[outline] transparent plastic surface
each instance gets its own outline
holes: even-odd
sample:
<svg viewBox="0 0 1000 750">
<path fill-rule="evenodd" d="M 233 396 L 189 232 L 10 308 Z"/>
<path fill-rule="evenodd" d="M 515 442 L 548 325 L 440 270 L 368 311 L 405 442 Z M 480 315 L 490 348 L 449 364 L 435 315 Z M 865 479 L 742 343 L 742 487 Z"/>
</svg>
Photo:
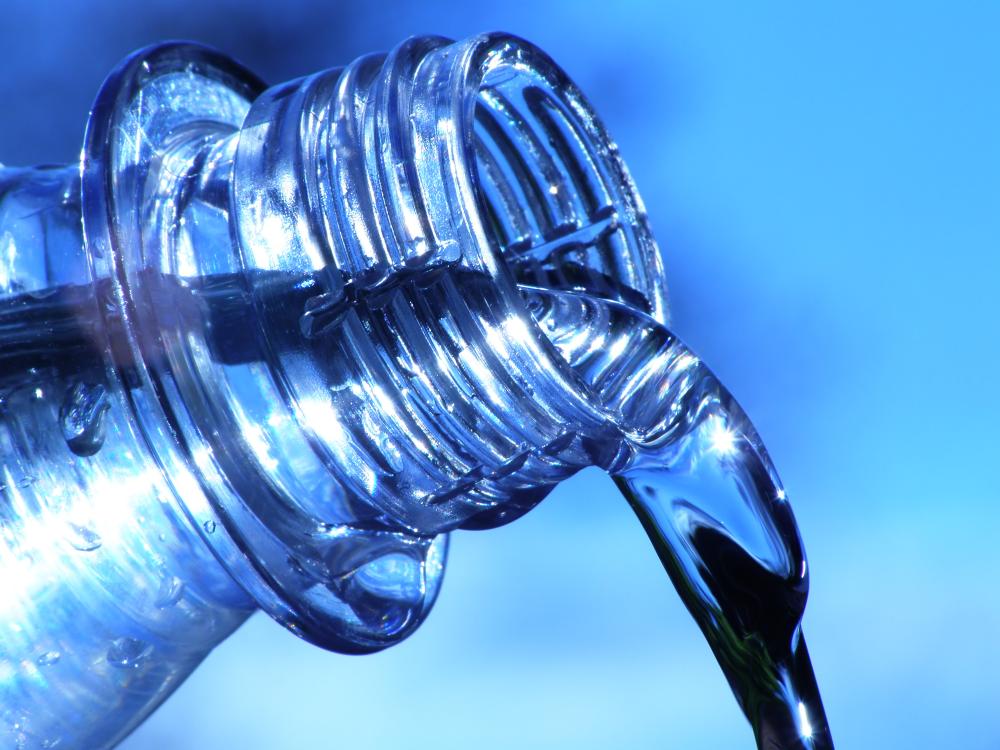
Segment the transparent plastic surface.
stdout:
<svg viewBox="0 0 1000 750">
<path fill-rule="evenodd" d="M 610 471 L 646 528 L 670 576 L 709 640 L 763 748 L 832 747 L 799 626 L 807 588 L 806 565 L 792 514 L 758 436 L 725 389 L 668 330 L 664 268 L 640 202 L 613 143 L 577 89 L 542 52 L 513 36 L 487 35 L 458 43 L 424 36 L 352 64 L 267 89 L 232 61 L 199 46 L 170 43 L 138 52 L 113 73 L 98 96 L 88 127 L 82 169 L 0 170 L 0 420 L 4 627 L 16 635 L 0 642 L 0 736 L 12 747 L 111 747 L 157 705 L 256 606 L 315 644 L 342 652 L 367 653 L 399 642 L 423 622 L 442 583 L 448 531 L 499 526 L 532 509 L 556 483 L 589 465 Z"/>
<path fill-rule="evenodd" d="M 21 749 L 59 747 L 92 748 L 111 746 L 121 738 L 253 610 L 253 603 L 191 530 L 173 488 L 134 425 L 121 383 L 107 372 L 103 355 L 107 341 L 87 267 L 80 230 L 78 169 L 0 171 L 0 435 L 0 628 L 0 746 Z"/>
</svg>

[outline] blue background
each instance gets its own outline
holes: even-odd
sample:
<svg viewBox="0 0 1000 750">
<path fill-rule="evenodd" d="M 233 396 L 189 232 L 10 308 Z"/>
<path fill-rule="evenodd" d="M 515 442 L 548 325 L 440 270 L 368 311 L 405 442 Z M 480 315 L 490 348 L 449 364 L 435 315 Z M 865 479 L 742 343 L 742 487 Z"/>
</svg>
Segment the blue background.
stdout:
<svg viewBox="0 0 1000 750">
<path fill-rule="evenodd" d="M 806 630 L 838 746 L 984 749 L 1000 747 L 1000 645 L 998 465 L 1000 399 L 996 392 L 1000 311 L 1000 5 L 984 2 L 790 3 L 457 3 L 384 4 L 319 2 L 49 3 L 7 1 L 0 19 L 0 159 L 9 164 L 72 160 L 78 154 L 86 112 L 102 78 L 129 50 L 176 36 L 213 43 L 274 82 L 335 65 L 425 31 L 457 37 L 499 28 L 526 36 L 551 53 L 590 96 L 629 161 L 666 255 L 676 328 L 739 397 L 766 440 L 795 506 L 814 571 Z M 605 477 L 586 472 L 558 489 L 538 510 L 504 530 L 456 534 L 442 597 L 425 627 L 406 643 L 380 655 L 358 658 L 322 653 L 258 615 L 220 648 L 165 706 L 123 745 L 128 750 L 172 748 L 476 748 L 751 748 L 753 741 L 706 646 L 664 577 L 639 527 Z"/>
</svg>

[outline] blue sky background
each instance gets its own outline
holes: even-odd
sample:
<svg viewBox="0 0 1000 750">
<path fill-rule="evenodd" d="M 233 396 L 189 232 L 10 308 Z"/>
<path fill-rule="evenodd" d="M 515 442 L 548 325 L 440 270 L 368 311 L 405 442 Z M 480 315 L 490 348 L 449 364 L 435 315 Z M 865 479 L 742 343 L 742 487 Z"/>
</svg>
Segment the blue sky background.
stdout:
<svg viewBox="0 0 1000 750">
<path fill-rule="evenodd" d="M 0 26 L 0 160 L 12 164 L 71 161 L 79 152 L 87 109 L 104 75 L 131 49 L 165 38 L 190 38 L 217 45 L 274 83 L 337 64 L 426 31 L 457 37 L 492 29 L 510 30 L 544 47 L 587 92 L 620 145 L 644 197 L 667 261 L 676 330 L 709 362 L 754 419 L 782 475 L 802 528 L 814 575 L 805 628 L 839 748 L 1000 748 L 1000 645 L 998 459 L 1000 399 L 995 390 L 1000 359 L 1000 4 L 985 2 L 689 3 L 400 3 L 275 2 L 82 4 L 6 1 Z M 664 576 L 639 527 L 605 477 L 586 472 L 560 488 L 534 513 L 499 531 L 456 534 L 441 600 L 421 632 L 394 650 L 363 658 L 323 654 L 259 615 L 218 649 L 164 707 L 122 746 L 127 750 L 334 748 L 751 748 L 752 739 L 707 648 Z"/>
</svg>

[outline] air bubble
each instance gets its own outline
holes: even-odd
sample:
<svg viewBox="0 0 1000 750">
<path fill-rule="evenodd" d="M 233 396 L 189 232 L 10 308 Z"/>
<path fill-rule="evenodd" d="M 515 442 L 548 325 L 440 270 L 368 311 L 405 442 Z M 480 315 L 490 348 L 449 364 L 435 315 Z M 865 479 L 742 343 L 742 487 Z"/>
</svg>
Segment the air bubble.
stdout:
<svg viewBox="0 0 1000 750">
<path fill-rule="evenodd" d="M 107 653 L 107 662 L 113 666 L 124 669 L 138 669 L 152 650 L 152 646 L 144 641 L 128 637 L 122 637 L 113 641 Z"/>
<path fill-rule="evenodd" d="M 95 385 L 79 382 L 68 390 L 60 411 L 60 421 L 64 438 L 70 450 L 78 456 L 87 457 L 96 454 L 103 445 L 105 435 L 104 416 L 109 407 L 107 392 L 103 385 Z"/>
<path fill-rule="evenodd" d="M 100 535 L 92 529 L 86 526 L 74 523 L 68 523 L 67 526 L 68 531 L 67 536 L 69 542 L 73 547 L 79 551 L 86 552 L 94 551 L 101 547 L 103 541 Z"/>
<path fill-rule="evenodd" d="M 54 651 L 49 651 L 43 654 L 36 659 L 36 664 L 41 667 L 51 666 L 56 664 L 61 659 L 61 653 L 58 651 L 52 650 Z"/>
<path fill-rule="evenodd" d="M 180 600 L 184 593 L 185 585 L 183 581 L 177 577 L 171 575 L 162 580 L 160 586 L 155 602 L 155 607 L 163 609 L 174 605 Z"/>
</svg>

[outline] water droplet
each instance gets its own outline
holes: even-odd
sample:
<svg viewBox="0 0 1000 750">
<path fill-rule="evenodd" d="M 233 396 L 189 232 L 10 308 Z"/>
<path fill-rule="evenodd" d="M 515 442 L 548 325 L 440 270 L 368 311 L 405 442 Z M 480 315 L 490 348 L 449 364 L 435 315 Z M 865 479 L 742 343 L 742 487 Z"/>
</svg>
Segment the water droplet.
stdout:
<svg viewBox="0 0 1000 750">
<path fill-rule="evenodd" d="M 358 568 L 353 574 L 353 583 L 370 595 L 378 598 L 409 602 L 419 602 L 425 590 L 424 573 L 421 559 L 411 554 L 400 552 L 393 552 L 372 560 Z"/>
<path fill-rule="evenodd" d="M 383 434 L 378 439 L 379 446 L 381 450 L 381 455 L 384 460 L 387 467 L 392 473 L 398 473 L 402 471 L 404 467 L 403 457 L 397 445 L 387 436 Z"/>
<path fill-rule="evenodd" d="M 184 582 L 175 576 L 168 576 L 162 580 L 155 602 L 155 606 L 159 608 L 164 608 L 172 606 L 178 602 L 184 593 L 185 586 Z"/>
<path fill-rule="evenodd" d="M 216 522 L 210 519 L 204 522 L 203 527 L 206 533 L 211 534 L 215 532 L 216 528 Z"/>
<path fill-rule="evenodd" d="M 83 552 L 89 552 L 98 549 L 102 544 L 102 539 L 99 534 L 92 529 L 86 526 L 70 522 L 67 525 L 67 538 L 71 545 L 76 549 Z"/>
<path fill-rule="evenodd" d="M 100 450 L 104 441 L 104 416 L 109 407 L 107 392 L 103 385 L 96 385 L 79 382 L 69 389 L 60 410 L 60 419 L 63 435 L 70 450 L 75 454 L 82 457 L 92 456 Z"/>
<path fill-rule="evenodd" d="M 107 661 L 113 666 L 126 669 L 135 669 L 140 667 L 142 663 L 152 651 L 152 646 L 144 641 L 128 637 L 124 637 L 113 640 L 107 654 Z"/>
<path fill-rule="evenodd" d="M 36 659 L 36 664 L 41 667 L 51 666 L 55 664 L 60 660 L 61 656 L 60 652 L 53 650 L 54 651 L 49 651 L 43 654 Z"/>
</svg>

